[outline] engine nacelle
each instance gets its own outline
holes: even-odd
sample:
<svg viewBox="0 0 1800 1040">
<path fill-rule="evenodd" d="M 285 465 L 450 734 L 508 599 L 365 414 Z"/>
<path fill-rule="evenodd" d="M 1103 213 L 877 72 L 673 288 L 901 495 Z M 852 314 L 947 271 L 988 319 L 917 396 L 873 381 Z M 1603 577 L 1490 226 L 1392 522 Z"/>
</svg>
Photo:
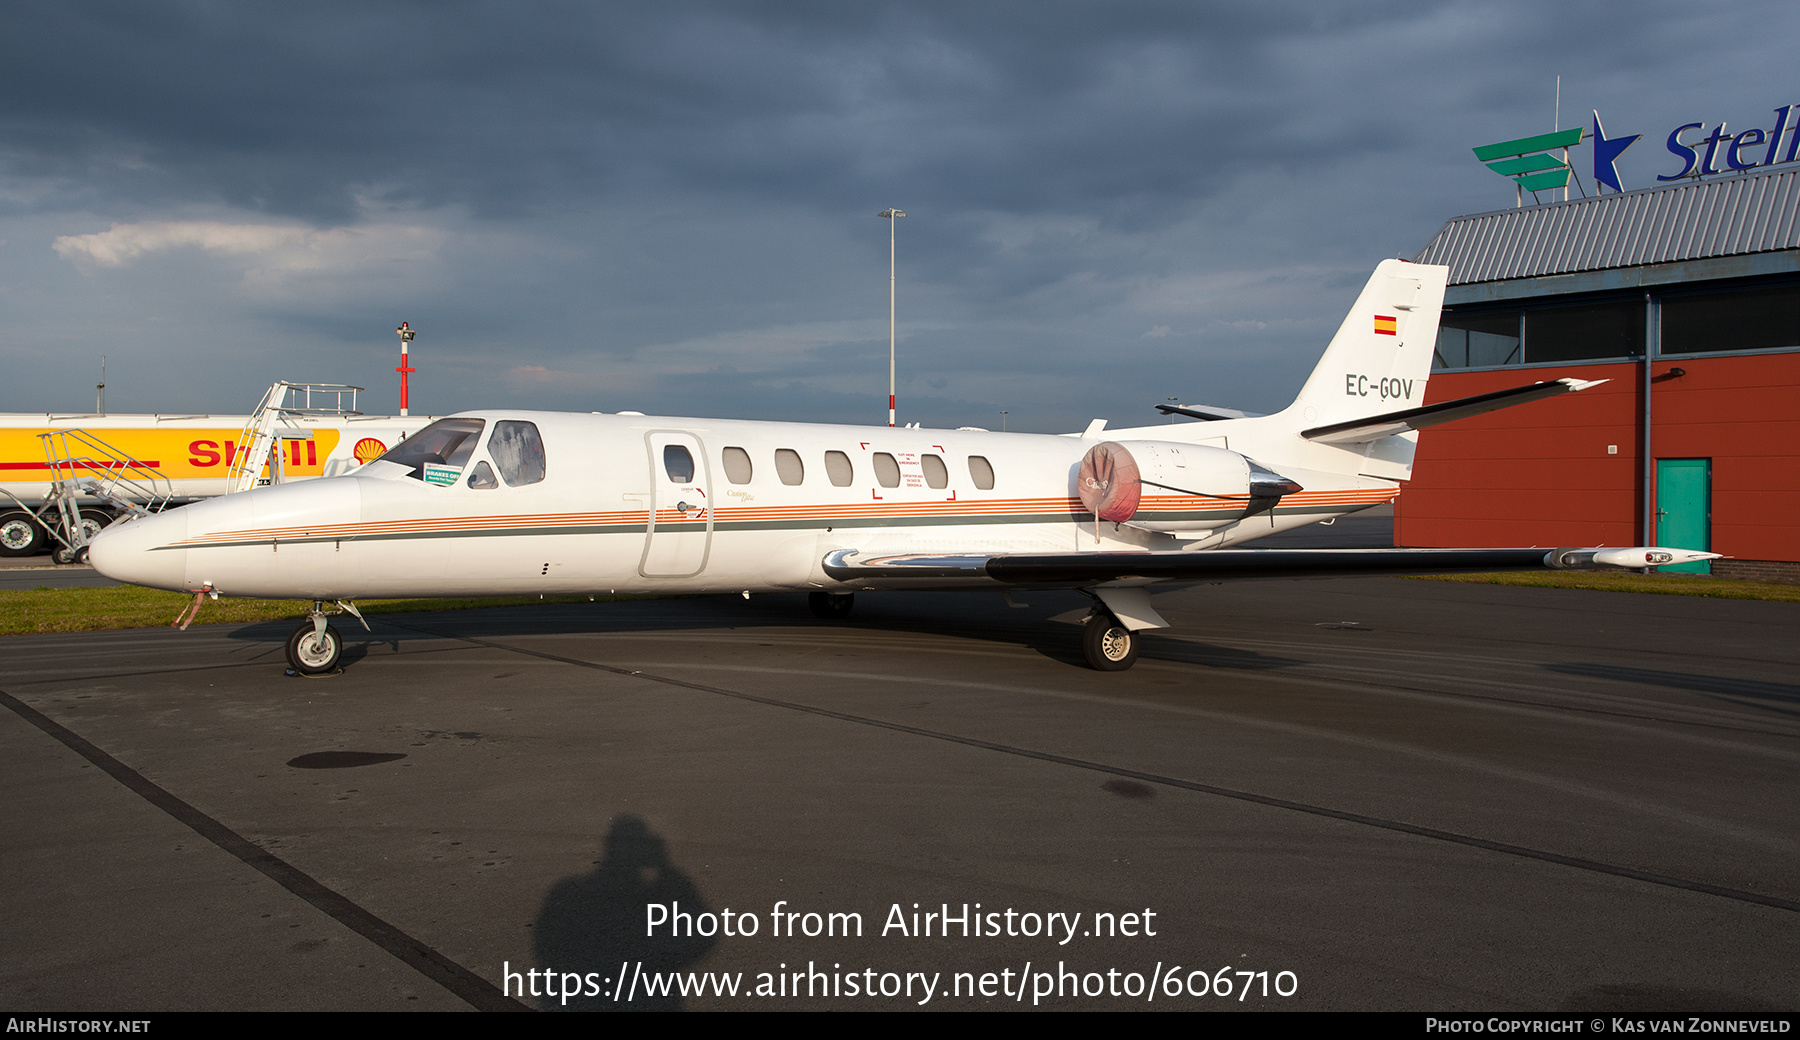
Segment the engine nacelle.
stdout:
<svg viewBox="0 0 1800 1040">
<path fill-rule="evenodd" d="M 1103 521 L 1128 524 L 1141 529 L 1167 533 L 1216 529 L 1272 508 L 1282 495 L 1301 490 L 1299 484 L 1269 471 L 1234 451 L 1208 446 L 1158 441 L 1105 442 L 1095 446 L 1083 457 L 1077 475 L 1078 494 L 1084 507 Z"/>
</svg>

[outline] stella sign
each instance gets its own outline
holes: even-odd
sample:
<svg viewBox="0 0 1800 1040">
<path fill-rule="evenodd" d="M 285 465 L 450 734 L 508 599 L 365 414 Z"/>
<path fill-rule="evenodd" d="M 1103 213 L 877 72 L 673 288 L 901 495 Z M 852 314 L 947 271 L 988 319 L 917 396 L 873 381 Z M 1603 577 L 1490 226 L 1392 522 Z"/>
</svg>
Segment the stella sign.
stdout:
<svg viewBox="0 0 1800 1040">
<path fill-rule="evenodd" d="M 1624 191 L 1615 164 L 1619 156 L 1643 135 L 1635 134 L 1608 139 L 1596 110 L 1591 131 L 1581 127 L 1473 148 L 1475 156 L 1495 172 L 1514 180 L 1522 192 L 1567 187 L 1573 171 L 1567 150 L 1588 139 L 1593 144 L 1592 173 L 1594 184 Z M 1800 125 L 1788 126 L 1789 116 L 1800 112 L 1800 106 L 1785 105 L 1776 109 L 1770 129 L 1753 128 L 1730 134 L 1724 121 L 1708 132 L 1705 122 L 1684 123 L 1667 136 L 1667 150 L 1683 163 L 1679 171 L 1656 176 L 1663 182 L 1744 170 L 1793 161 L 1800 156 Z"/>
</svg>

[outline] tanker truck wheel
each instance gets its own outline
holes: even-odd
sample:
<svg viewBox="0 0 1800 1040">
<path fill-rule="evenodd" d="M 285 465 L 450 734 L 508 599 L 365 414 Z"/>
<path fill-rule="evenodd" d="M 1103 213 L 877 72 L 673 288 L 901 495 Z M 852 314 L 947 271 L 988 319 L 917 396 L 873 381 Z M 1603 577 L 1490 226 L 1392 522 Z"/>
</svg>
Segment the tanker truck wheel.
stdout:
<svg viewBox="0 0 1800 1040">
<path fill-rule="evenodd" d="M 48 536 L 44 529 L 30 513 L 15 510 L 0 514 L 0 557 L 19 557 L 35 555 L 41 551 Z"/>
</svg>

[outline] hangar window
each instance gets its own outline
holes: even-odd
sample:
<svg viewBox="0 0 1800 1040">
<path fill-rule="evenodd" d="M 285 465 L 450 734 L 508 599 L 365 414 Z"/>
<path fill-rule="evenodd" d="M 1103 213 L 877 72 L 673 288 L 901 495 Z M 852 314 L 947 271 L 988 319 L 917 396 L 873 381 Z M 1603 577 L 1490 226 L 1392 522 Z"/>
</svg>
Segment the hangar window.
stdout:
<svg viewBox="0 0 1800 1040">
<path fill-rule="evenodd" d="M 1470 314 L 1460 314 L 1446 311 L 1441 318 L 1433 362 L 1434 369 L 1479 368 L 1520 363 L 1521 333 L 1521 312 L 1517 310 Z"/>
<path fill-rule="evenodd" d="M 928 486 L 935 489 L 942 489 L 948 486 L 948 476 L 947 469 L 941 457 L 936 454 L 921 454 L 921 465 Z"/>
<path fill-rule="evenodd" d="M 876 477 L 880 486 L 889 488 L 898 487 L 900 483 L 900 472 L 898 464 L 893 455 L 883 452 L 873 454 L 872 462 Z"/>
<path fill-rule="evenodd" d="M 691 454 L 686 447 L 678 444 L 668 444 L 663 448 L 663 462 L 666 475 L 671 482 L 677 484 L 688 484 L 692 482 L 695 471 L 695 465 Z"/>
<path fill-rule="evenodd" d="M 404 440 L 382 455 L 378 461 L 392 462 L 410 468 L 409 477 L 440 485 L 454 484 L 471 456 L 485 426 L 485 420 L 474 418 L 447 418 L 438 420 Z"/>
<path fill-rule="evenodd" d="M 778 449 L 775 453 L 775 463 L 777 474 L 783 484 L 792 486 L 802 484 L 804 476 L 804 467 L 801 459 L 797 452 L 791 449 Z"/>
<path fill-rule="evenodd" d="M 1800 345 L 1800 285 L 1771 288 L 1672 295 L 1661 297 L 1660 351 L 1664 354 L 1767 349 Z"/>
<path fill-rule="evenodd" d="M 723 451 L 722 461 L 724 470 L 729 481 L 734 484 L 746 484 L 750 482 L 753 472 L 752 462 L 747 451 L 740 447 L 725 447 Z"/>
<path fill-rule="evenodd" d="M 987 458 L 980 456 L 969 456 L 968 465 L 971 477 L 976 488 L 982 490 L 992 490 L 995 485 L 995 478 L 993 469 Z"/>
<path fill-rule="evenodd" d="M 832 485 L 840 487 L 850 486 L 853 480 L 853 467 L 849 458 L 843 451 L 826 451 L 824 458 L 826 473 Z"/>
<path fill-rule="evenodd" d="M 497 423 L 487 451 L 507 486 L 518 487 L 541 482 L 545 476 L 545 452 L 539 432 L 534 423 L 523 421 L 502 421 Z"/>
<path fill-rule="evenodd" d="M 1532 308 L 1525 315 L 1524 360 L 1533 363 L 1631 357 L 1641 354 L 1645 336 L 1645 304 L 1640 298 L 1562 307 Z"/>
</svg>

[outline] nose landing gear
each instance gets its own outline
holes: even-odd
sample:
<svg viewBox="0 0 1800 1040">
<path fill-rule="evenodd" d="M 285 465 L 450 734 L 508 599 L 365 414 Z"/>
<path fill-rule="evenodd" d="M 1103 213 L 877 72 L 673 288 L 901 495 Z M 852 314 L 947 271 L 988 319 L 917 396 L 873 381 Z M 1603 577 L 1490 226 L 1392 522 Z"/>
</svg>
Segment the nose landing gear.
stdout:
<svg viewBox="0 0 1800 1040">
<path fill-rule="evenodd" d="M 320 675 L 336 671 L 341 657 L 343 644 L 339 632 L 325 620 L 325 615 L 321 613 L 306 621 L 296 628 L 287 640 L 286 655 L 290 666 L 295 673 L 302 675 Z"/>
<path fill-rule="evenodd" d="M 305 676 L 323 675 L 338 672 L 344 645 L 341 635 L 330 623 L 322 601 L 315 601 L 308 617 L 289 636 L 286 646 L 287 660 L 294 674 Z M 353 603 L 338 600 L 336 605 L 362 622 L 366 631 L 370 628 Z"/>
</svg>

